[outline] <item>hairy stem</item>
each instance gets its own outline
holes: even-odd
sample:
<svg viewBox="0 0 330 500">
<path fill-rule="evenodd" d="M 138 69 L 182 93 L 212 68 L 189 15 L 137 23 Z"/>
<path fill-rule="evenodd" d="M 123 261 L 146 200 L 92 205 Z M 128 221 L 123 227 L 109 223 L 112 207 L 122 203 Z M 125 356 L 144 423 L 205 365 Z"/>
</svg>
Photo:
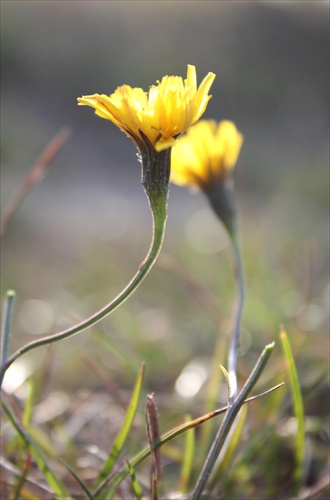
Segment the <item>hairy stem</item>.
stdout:
<svg viewBox="0 0 330 500">
<path fill-rule="evenodd" d="M 137 288 L 148 273 L 155 262 L 162 246 L 165 230 L 167 214 L 167 192 L 160 196 L 154 197 L 151 201 L 149 196 L 150 203 L 153 219 L 153 236 L 151 245 L 148 253 L 145 259 L 140 265 L 136 274 L 126 287 L 113 300 L 100 310 L 85 320 L 65 330 L 49 336 L 38 339 L 27 344 L 19 349 L 6 360 L 1 367 L 0 380 L 5 372 L 14 361 L 25 353 L 42 346 L 63 340 L 92 326 L 104 318 L 122 304 Z"/>
</svg>

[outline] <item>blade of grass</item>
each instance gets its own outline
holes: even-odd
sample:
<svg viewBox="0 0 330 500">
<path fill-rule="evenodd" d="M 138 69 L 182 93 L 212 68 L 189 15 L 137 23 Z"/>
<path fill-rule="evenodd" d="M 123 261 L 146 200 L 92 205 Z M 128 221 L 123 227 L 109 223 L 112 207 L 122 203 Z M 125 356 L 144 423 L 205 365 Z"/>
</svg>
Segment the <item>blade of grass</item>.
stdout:
<svg viewBox="0 0 330 500">
<path fill-rule="evenodd" d="M 186 432 L 185 450 L 182 464 L 180 484 L 179 489 L 181 493 L 186 493 L 188 488 L 189 480 L 191 475 L 194 456 L 195 446 L 195 429 L 192 429 Z"/>
<path fill-rule="evenodd" d="M 129 433 L 135 417 L 137 410 L 140 398 L 145 366 L 144 362 L 140 367 L 135 385 L 130 403 L 128 407 L 124 421 L 122 426 L 119 432 L 116 437 L 110 453 L 98 478 L 93 488 L 97 488 L 107 476 L 108 476 L 112 469 L 114 464 L 123 448 Z"/>
<path fill-rule="evenodd" d="M 67 469 L 70 473 L 76 480 L 78 484 L 79 484 L 81 488 L 86 494 L 89 499 L 90 500 L 94 500 L 94 497 L 85 484 L 82 480 L 75 472 L 71 467 L 62 460 L 61 461 L 61 462 Z"/>
<path fill-rule="evenodd" d="M 229 374 L 226 369 L 225 367 L 220 364 L 219 366 L 225 378 L 227 384 L 228 396 L 228 401 L 230 401 L 231 396 L 231 392 L 230 383 L 231 383 L 230 379 Z"/>
<path fill-rule="evenodd" d="M 24 498 L 28 498 L 30 500 L 39 499 L 43 499 L 42 500 L 54 497 L 53 490 L 49 488 L 46 484 L 41 484 L 41 483 L 38 477 L 35 478 L 27 477 L 25 479 L 25 484 L 21 491 L 20 500 Z M 13 464 L 6 460 L 4 456 L 0 456 L 0 466 L 2 470 L 3 477 L 7 476 L 3 472 L 7 472 L 11 476 L 18 479 L 22 476 L 22 471 L 18 469 L 17 465 L 14 466 Z M 33 494 L 32 491 L 38 492 L 36 498 Z M 26 453 L 30 453 L 29 451 Z"/>
<path fill-rule="evenodd" d="M 135 470 L 130 463 L 131 462 L 127 462 L 128 471 L 131 478 L 133 491 L 135 495 L 137 500 L 142 500 L 143 496 L 141 487 L 136 477 Z"/>
<path fill-rule="evenodd" d="M 264 446 L 269 442 L 269 438 L 276 430 L 277 423 L 262 428 L 259 433 L 256 433 L 249 438 L 248 442 L 241 452 L 239 458 L 235 462 L 235 467 L 226 472 L 225 482 L 221 484 L 221 492 L 225 498 L 228 491 L 235 484 L 237 484 L 237 477 L 242 469 L 243 468 L 248 467 L 249 471 L 249 475 L 246 481 L 249 482 L 249 478 L 252 478 L 258 471 L 259 465 L 256 459 L 260 453 L 260 449 Z"/>
<path fill-rule="evenodd" d="M 147 398 L 146 412 L 147 434 L 150 447 L 152 460 L 151 481 L 151 494 L 152 500 L 158 500 L 159 496 L 158 494 L 160 485 L 161 473 L 160 448 L 155 449 L 154 445 L 160 440 L 159 424 L 158 419 L 158 413 L 154 399 L 152 395 L 148 395 Z"/>
<path fill-rule="evenodd" d="M 208 480 L 216 461 L 228 435 L 230 429 L 240 409 L 244 403 L 245 399 L 256 383 L 261 375 L 265 367 L 274 348 L 275 344 L 274 342 L 265 347 L 259 358 L 248 379 L 245 383 L 242 389 L 234 401 L 230 403 L 228 410 L 215 438 L 195 488 L 192 495 L 192 500 L 196 500 L 200 498 Z"/>
<path fill-rule="evenodd" d="M 297 493 L 302 485 L 302 481 L 304 472 L 305 439 L 304 407 L 297 371 L 290 343 L 286 333 L 283 327 L 281 327 L 280 334 L 282 345 L 288 368 L 293 402 L 293 409 L 297 424 L 297 430 L 295 448 L 295 461 L 296 459 L 294 476 L 295 486 L 295 493 Z"/>
<path fill-rule="evenodd" d="M 228 405 L 226 407 L 213 411 L 194 420 L 183 424 L 168 432 L 163 435 L 158 443 L 155 443 L 155 449 L 160 447 L 186 432 L 219 415 L 226 413 L 229 407 Z M 105 492 L 101 498 L 107 498 L 111 496 L 109 492 L 110 491 L 114 492 L 116 488 L 128 474 L 128 470 L 127 466 L 122 466 L 122 468 L 117 472 L 107 477 L 101 485 L 92 494 L 97 495 L 102 491 L 103 491 L 107 484 L 111 482 L 111 488 L 108 490 L 106 495 Z M 134 468 L 151 455 L 150 447 L 148 446 L 136 455 L 130 462 Z M 246 399 L 243 404 L 246 404 L 270 393 L 284 385 L 283 383 L 282 383 L 264 392 Z"/>
<path fill-rule="evenodd" d="M 20 454 L 21 460 L 18 460 L 19 463 L 22 459 L 22 474 L 15 488 L 15 492 L 13 495 L 12 500 L 16 500 L 19 499 L 24 484 L 29 470 L 31 466 L 31 453 L 28 448 L 28 444 L 26 441 L 24 444 L 24 449 L 20 449 Z M 26 399 L 23 413 L 22 418 L 22 424 L 26 429 L 29 428 L 31 421 L 33 405 L 34 395 L 34 389 L 32 377 L 27 380 L 28 384 L 28 395 Z"/>
<path fill-rule="evenodd" d="M 64 486 L 47 464 L 46 460 L 42 453 L 40 449 L 16 419 L 14 415 L 6 401 L 5 401 L 3 397 L 1 402 L 4 412 L 11 423 L 19 435 L 27 445 L 30 452 L 36 462 L 37 466 L 43 474 L 48 484 L 52 489 L 56 495 L 56 499 L 70 498 Z"/>
<path fill-rule="evenodd" d="M 219 367 L 224 362 L 225 344 L 225 338 L 219 335 L 215 348 L 215 352 L 212 361 L 212 366 L 210 376 L 207 384 L 204 411 L 205 413 L 209 413 L 217 406 L 216 404 L 219 397 L 219 392 L 220 382 L 222 375 Z M 212 421 L 202 427 L 201 431 L 199 449 L 199 456 L 206 458 L 210 445 L 214 429 L 214 422 Z"/>
<path fill-rule="evenodd" d="M 223 477 L 226 472 L 226 478 L 230 467 L 230 465 L 239 443 L 244 426 L 246 418 L 248 406 L 243 406 L 240 411 L 230 432 L 228 438 L 226 442 L 227 446 L 222 449 L 222 452 L 219 457 L 219 463 L 215 469 L 210 480 L 210 490 L 214 489 L 217 485 L 219 481 L 219 477 Z"/>
<path fill-rule="evenodd" d="M 28 389 L 28 394 L 25 402 L 24 413 L 23 411 L 22 421 L 23 427 L 27 428 L 30 426 L 31 422 L 33 408 L 35 389 L 34 383 L 32 377 L 31 377 L 27 379 Z"/>
<path fill-rule="evenodd" d="M 7 290 L 4 311 L 3 322 L 1 332 L 1 366 L 6 362 L 8 357 L 10 337 L 12 317 L 13 307 L 15 296 L 15 292 L 12 290 Z M 0 378 L 0 388 L 1 388 L 4 376 L 1 373 Z"/>
</svg>

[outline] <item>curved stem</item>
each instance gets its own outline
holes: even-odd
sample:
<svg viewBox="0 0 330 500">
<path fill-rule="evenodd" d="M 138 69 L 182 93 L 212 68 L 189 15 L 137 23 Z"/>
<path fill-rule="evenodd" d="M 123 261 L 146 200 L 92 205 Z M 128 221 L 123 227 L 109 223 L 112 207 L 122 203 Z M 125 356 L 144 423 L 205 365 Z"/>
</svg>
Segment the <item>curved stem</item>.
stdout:
<svg viewBox="0 0 330 500">
<path fill-rule="evenodd" d="M 235 273 L 238 290 L 237 305 L 235 314 L 233 331 L 232 332 L 228 354 L 228 365 L 229 387 L 230 394 L 229 403 L 230 404 L 235 400 L 238 388 L 237 385 L 237 361 L 239 345 L 241 320 L 244 303 L 245 295 L 244 273 L 243 268 L 243 263 L 241 254 L 237 228 L 236 224 L 235 222 L 230 233 L 235 265 Z"/>
<path fill-rule="evenodd" d="M 1 368 L 0 379 L 11 364 L 18 358 L 24 354 L 36 348 L 65 339 L 90 327 L 104 318 L 124 302 L 137 288 L 148 273 L 155 262 L 162 246 L 165 230 L 167 214 L 167 193 L 149 200 L 153 218 L 153 236 L 150 248 L 145 260 L 141 263 L 137 272 L 133 278 L 129 283 L 113 300 L 100 310 L 82 322 L 60 332 L 31 342 L 19 349 L 7 359 Z"/>
</svg>

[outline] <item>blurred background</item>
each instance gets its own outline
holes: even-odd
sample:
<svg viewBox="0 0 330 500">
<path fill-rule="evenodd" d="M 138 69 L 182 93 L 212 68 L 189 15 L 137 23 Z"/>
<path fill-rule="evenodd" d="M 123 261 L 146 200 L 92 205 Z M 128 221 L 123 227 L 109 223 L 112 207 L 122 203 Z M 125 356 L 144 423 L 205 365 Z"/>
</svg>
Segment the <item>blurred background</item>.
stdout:
<svg viewBox="0 0 330 500">
<path fill-rule="evenodd" d="M 306 364 L 326 366 L 328 281 L 329 53 L 329 2 L 135 1 L 76 1 L 1 1 L 1 93 L 2 207 L 7 202 L 47 143 L 64 124 L 71 127 L 72 135 L 50 167 L 46 177 L 27 197 L 8 229 L 2 243 L 2 292 L 12 287 L 17 293 L 12 342 L 12 349 L 36 337 L 67 327 L 89 315 L 114 297 L 130 279 L 148 250 L 151 233 L 151 219 L 147 200 L 140 183 L 140 169 L 134 144 L 110 122 L 96 117 L 91 109 L 77 106 L 76 97 L 97 92 L 111 94 L 117 86 L 125 83 L 146 89 L 167 74 L 186 76 L 187 63 L 196 65 L 199 82 L 210 71 L 217 73 L 205 118 L 234 120 L 245 139 L 235 174 L 248 292 L 244 318 L 240 367 L 243 379 L 265 343 L 277 338 L 279 323 L 284 323 L 295 339 L 295 354 L 303 357 L 301 349 L 306 349 L 300 370 L 305 373 Z M 73 387 L 84 385 L 98 386 L 97 376 L 85 372 L 84 356 L 91 352 L 130 385 L 141 360 L 147 360 L 147 387 L 172 390 L 186 366 L 197 358 L 199 366 L 208 366 L 219 328 L 225 340 L 230 330 L 235 289 L 230 248 L 226 236 L 202 194 L 171 186 L 167 233 L 160 261 L 136 294 L 119 310 L 87 333 L 81 334 L 54 348 L 55 373 L 52 384 Z M 26 360 L 41 360 L 33 352 Z M 109 347 L 109 351 L 100 348 L 99 339 Z"/>
<path fill-rule="evenodd" d="M 2 299 L 7 289 L 17 290 L 11 341 L 11 350 L 39 337 L 69 327 L 103 307 L 128 283 L 148 250 L 151 236 L 151 215 L 140 181 L 141 173 L 134 144 L 113 124 L 96 116 L 90 108 L 77 106 L 77 96 L 96 93 L 110 94 L 122 83 L 146 89 L 165 75 L 186 75 L 187 63 L 196 65 L 199 83 L 209 71 L 217 73 L 205 118 L 233 120 L 246 139 L 234 174 L 247 287 L 238 367 L 240 384 L 244 382 L 264 346 L 275 339 L 277 345 L 256 392 L 285 381 L 286 387 L 252 405 L 245 444 L 263 428 L 266 442 L 257 443 L 252 470 L 235 476 L 236 498 L 283 498 L 292 461 L 290 386 L 278 335 L 280 324 L 285 326 L 292 345 L 303 393 L 308 437 L 305 484 L 313 485 L 322 477 L 328 455 L 329 347 L 329 7 L 328 1 L 291 2 L 175 1 L 15 1 L 1 1 L 1 207 L 5 206 L 51 138 L 65 125 L 71 127 L 71 136 L 49 168 L 43 181 L 28 194 L 2 239 Z M 182 422 L 186 413 L 197 416 L 227 402 L 227 389 L 218 366 L 225 364 L 236 294 L 231 251 L 225 231 L 214 217 L 203 194 L 172 186 L 170 190 L 167 233 L 158 263 L 139 289 L 124 305 L 93 328 L 54 346 L 31 352 L 15 362 L 5 378 L 5 389 L 24 399 L 27 393 L 26 377 L 33 372 L 36 388 L 34 421 L 60 450 L 68 450 L 67 462 L 85 469 L 87 478 L 101 465 L 84 452 L 92 442 L 104 450 L 120 426 L 139 366 L 146 361 L 144 392 L 155 391 L 162 431 Z M 134 424 L 140 428 L 139 439 L 133 430 L 135 452 L 145 440 L 143 408 Z M 81 461 L 72 458 L 72 439 Z M 260 489 L 270 473 L 273 477 L 264 490 Z M 207 386 L 214 379 L 212 396 Z"/>
</svg>

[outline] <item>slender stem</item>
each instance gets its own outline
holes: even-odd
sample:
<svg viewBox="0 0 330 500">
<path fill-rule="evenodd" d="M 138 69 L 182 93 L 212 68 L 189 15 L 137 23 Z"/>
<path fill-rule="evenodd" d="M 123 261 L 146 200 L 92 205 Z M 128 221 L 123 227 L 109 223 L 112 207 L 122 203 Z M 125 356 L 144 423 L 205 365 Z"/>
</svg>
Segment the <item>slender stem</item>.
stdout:
<svg viewBox="0 0 330 500">
<path fill-rule="evenodd" d="M 237 381 L 237 363 L 240 335 L 241 320 L 245 296 L 245 289 L 243 265 L 236 221 L 232 225 L 232 229 L 230 232 L 235 265 L 235 273 L 238 290 L 237 304 L 236 308 L 233 331 L 232 332 L 228 354 L 228 365 L 229 387 L 230 395 L 229 400 L 229 404 L 234 401 L 237 395 L 238 388 Z"/>
<path fill-rule="evenodd" d="M 196 486 L 191 498 L 193 500 L 198 500 L 202 494 L 212 470 L 218 457 L 226 438 L 235 419 L 247 396 L 251 391 L 256 383 L 265 367 L 272 352 L 275 344 L 271 343 L 265 347 L 258 360 L 254 368 L 239 394 L 235 399 L 233 403 L 229 406 L 222 423 L 216 435 L 212 446 L 208 455 Z"/>
<path fill-rule="evenodd" d="M 68 498 L 68 493 L 65 488 L 52 470 L 48 465 L 41 449 L 37 443 L 29 434 L 18 420 L 11 409 L 4 396 L 1 400 L 1 406 L 8 419 L 29 450 L 35 461 L 38 467 L 43 474 L 48 484 L 52 489 L 55 494 L 53 498 L 57 500 Z"/>
<path fill-rule="evenodd" d="M 15 291 L 9 290 L 6 295 L 6 299 L 5 303 L 3 324 L 2 328 L 1 349 L 1 364 L 5 363 L 7 359 L 9 350 L 9 344 L 11 328 L 11 322 L 12 318 L 13 306 L 15 295 Z M 1 389 L 4 374 L 1 374 L 0 379 L 0 387 Z"/>
<path fill-rule="evenodd" d="M 33 341 L 20 348 L 5 361 L 1 368 L 0 377 L 2 377 L 5 372 L 12 363 L 18 358 L 24 354 L 36 348 L 65 339 L 88 328 L 100 321 L 122 304 L 137 288 L 148 273 L 153 265 L 160 251 L 165 233 L 167 205 L 167 193 L 162 196 L 158 196 L 157 199 L 149 200 L 153 218 L 153 236 L 150 248 L 145 260 L 141 263 L 137 272 L 133 278 L 129 283 L 113 300 L 100 310 L 82 322 L 58 333 Z"/>
<path fill-rule="evenodd" d="M 228 232 L 231 242 L 233 251 L 236 279 L 238 290 L 237 304 L 235 314 L 234 324 L 228 352 L 229 395 L 229 404 L 235 399 L 238 390 L 236 370 L 239 345 L 240 330 L 240 326 L 245 294 L 244 285 L 243 265 L 242 260 L 238 235 L 237 218 L 237 209 L 232 184 L 230 179 L 227 177 L 218 179 L 212 179 L 205 188 L 205 192 L 215 213 L 223 223 Z"/>
</svg>

